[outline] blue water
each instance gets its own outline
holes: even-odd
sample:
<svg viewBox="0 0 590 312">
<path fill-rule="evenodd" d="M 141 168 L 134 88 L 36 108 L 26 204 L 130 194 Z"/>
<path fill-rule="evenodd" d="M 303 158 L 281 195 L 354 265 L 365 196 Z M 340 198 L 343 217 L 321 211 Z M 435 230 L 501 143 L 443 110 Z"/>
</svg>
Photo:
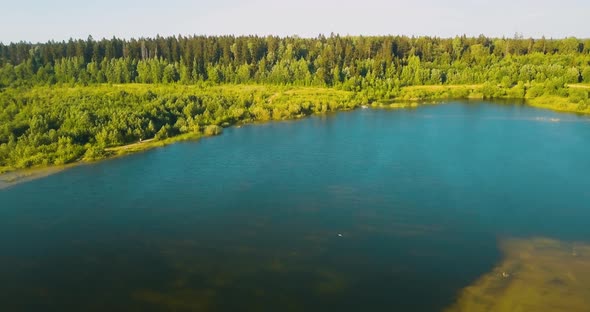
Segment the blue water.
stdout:
<svg viewBox="0 0 590 312">
<path fill-rule="evenodd" d="M 226 129 L 223 135 L 79 167 L 42 179 L 0 190 L 0 311 L 439 311 L 453 303 L 459 290 L 492 269 L 501 259 L 497 241 L 511 237 L 546 237 L 564 240 L 590 241 L 590 118 L 568 114 L 560 114 L 519 105 L 472 102 L 420 107 L 412 110 L 360 110 L 304 119 Z"/>
</svg>

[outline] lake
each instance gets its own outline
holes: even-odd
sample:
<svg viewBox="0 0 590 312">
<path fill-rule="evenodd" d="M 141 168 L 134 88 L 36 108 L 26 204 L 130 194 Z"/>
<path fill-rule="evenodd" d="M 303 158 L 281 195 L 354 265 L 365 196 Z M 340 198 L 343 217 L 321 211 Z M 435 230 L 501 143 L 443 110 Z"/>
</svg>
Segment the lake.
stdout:
<svg viewBox="0 0 590 312">
<path fill-rule="evenodd" d="M 402 110 L 362 109 L 300 120 L 227 128 L 221 136 L 177 144 L 147 152 L 78 167 L 0 191 L 0 306 L 3 311 L 442 311 L 456 303 L 459 293 L 503 261 L 502 241 L 544 238 L 568 244 L 590 242 L 590 117 L 556 113 L 516 104 L 476 102 L 455 102 Z"/>
</svg>

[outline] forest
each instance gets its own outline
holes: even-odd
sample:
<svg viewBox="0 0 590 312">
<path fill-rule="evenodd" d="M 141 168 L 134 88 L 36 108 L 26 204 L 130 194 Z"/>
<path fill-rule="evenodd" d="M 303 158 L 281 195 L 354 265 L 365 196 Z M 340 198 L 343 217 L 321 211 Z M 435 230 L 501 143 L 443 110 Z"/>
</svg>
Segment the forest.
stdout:
<svg viewBox="0 0 590 312">
<path fill-rule="evenodd" d="M 402 100 L 413 101 L 452 98 L 502 98 L 525 99 L 534 105 L 576 112 L 589 112 L 590 56 L 590 41 L 573 38 L 555 39 L 464 37 L 447 38 L 391 36 L 366 37 L 333 35 L 314 38 L 285 37 L 181 36 L 131 39 L 73 40 L 61 42 L 0 44 L 0 171 L 104 158 L 113 153 L 113 148 L 147 139 L 168 140 L 177 137 L 217 134 L 221 127 L 248 122 L 297 118 L 317 113 L 353 108 L 360 105 L 385 105 Z"/>
</svg>

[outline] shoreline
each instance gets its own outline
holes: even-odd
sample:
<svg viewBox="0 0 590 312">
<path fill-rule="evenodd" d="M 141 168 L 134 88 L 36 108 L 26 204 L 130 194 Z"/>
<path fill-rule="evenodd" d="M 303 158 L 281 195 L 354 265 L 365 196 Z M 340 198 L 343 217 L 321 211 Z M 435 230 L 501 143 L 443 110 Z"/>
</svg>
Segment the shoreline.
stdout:
<svg viewBox="0 0 590 312">
<path fill-rule="evenodd" d="M 546 109 L 551 110 L 558 113 L 573 113 L 579 115 L 590 116 L 590 106 L 584 110 L 578 109 L 578 104 L 573 103 L 569 102 L 567 98 L 555 96 L 551 97 L 545 97 L 531 98 L 525 99 L 525 104 L 529 106 L 541 109 Z"/>
<path fill-rule="evenodd" d="M 5 172 L 0 174 L 0 191 L 20 184 L 28 182 L 55 174 L 85 163 L 81 161 L 68 164 L 59 166 L 48 166 L 14 170 Z"/>
<path fill-rule="evenodd" d="M 141 142 L 136 142 L 120 146 L 106 148 L 105 150 L 108 154 L 103 158 L 92 160 L 86 160 L 82 159 L 65 165 L 53 165 L 22 169 L 0 168 L 7 171 L 0 171 L 0 191 L 11 187 L 17 185 L 52 175 L 77 166 L 111 159 L 170 145 L 177 142 L 193 140 L 197 140 L 203 137 L 215 136 L 222 133 L 208 135 L 197 133 L 187 133 L 161 140 L 148 139 Z M 380 103 L 376 101 L 368 105 L 356 105 L 352 110 L 363 108 L 384 109 L 411 109 L 426 105 L 435 105 L 444 104 L 456 100 L 472 100 L 495 101 L 504 99 L 488 99 L 472 97 L 465 99 L 455 99 L 443 97 L 421 100 L 416 99 L 406 100 L 401 100 L 386 104 Z M 575 104 L 569 103 L 566 98 L 556 96 L 554 97 L 544 97 L 524 99 L 524 104 L 531 107 L 549 110 L 559 113 L 566 113 L 590 116 L 590 109 L 583 111 L 578 110 Z M 231 127 L 240 127 L 244 125 L 260 123 L 266 123 L 273 120 L 267 120 L 258 122 L 237 123 Z M 556 106 L 550 102 L 562 102 Z M 315 114 L 303 116 L 305 118 Z"/>
<path fill-rule="evenodd" d="M 104 149 L 109 153 L 106 157 L 94 160 L 87 160 L 81 159 L 77 161 L 63 165 L 56 165 L 40 166 L 23 169 L 16 169 L 12 170 L 8 168 L 3 168 L 7 170 L 0 173 L 0 191 L 24 183 L 47 177 L 78 166 L 109 160 L 154 149 L 159 147 L 163 147 L 177 142 L 193 140 L 197 140 L 207 136 L 199 134 L 185 134 L 158 141 L 151 139 L 140 142 L 130 143 L 130 144 Z"/>
</svg>

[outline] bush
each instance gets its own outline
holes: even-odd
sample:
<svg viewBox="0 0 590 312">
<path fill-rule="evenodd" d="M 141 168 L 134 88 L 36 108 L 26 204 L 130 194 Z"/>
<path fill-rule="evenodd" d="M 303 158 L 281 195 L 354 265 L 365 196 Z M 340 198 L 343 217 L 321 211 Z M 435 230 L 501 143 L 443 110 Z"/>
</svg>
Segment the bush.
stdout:
<svg viewBox="0 0 590 312">
<path fill-rule="evenodd" d="M 221 127 L 217 125 L 209 125 L 204 128 L 204 134 L 207 136 L 213 136 L 218 135 L 222 133 L 222 127 Z"/>
<path fill-rule="evenodd" d="M 91 161 L 105 158 L 108 154 L 105 150 L 104 146 L 98 145 L 92 145 L 88 144 L 84 147 L 88 148 L 84 154 L 83 159 Z"/>
<path fill-rule="evenodd" d="M 569 91 L 569 100 L 573 103 L 581 103 L 588 99 L 588 93 L 586 90 L 580 89 L 570 88 Z"/>
</svg>

